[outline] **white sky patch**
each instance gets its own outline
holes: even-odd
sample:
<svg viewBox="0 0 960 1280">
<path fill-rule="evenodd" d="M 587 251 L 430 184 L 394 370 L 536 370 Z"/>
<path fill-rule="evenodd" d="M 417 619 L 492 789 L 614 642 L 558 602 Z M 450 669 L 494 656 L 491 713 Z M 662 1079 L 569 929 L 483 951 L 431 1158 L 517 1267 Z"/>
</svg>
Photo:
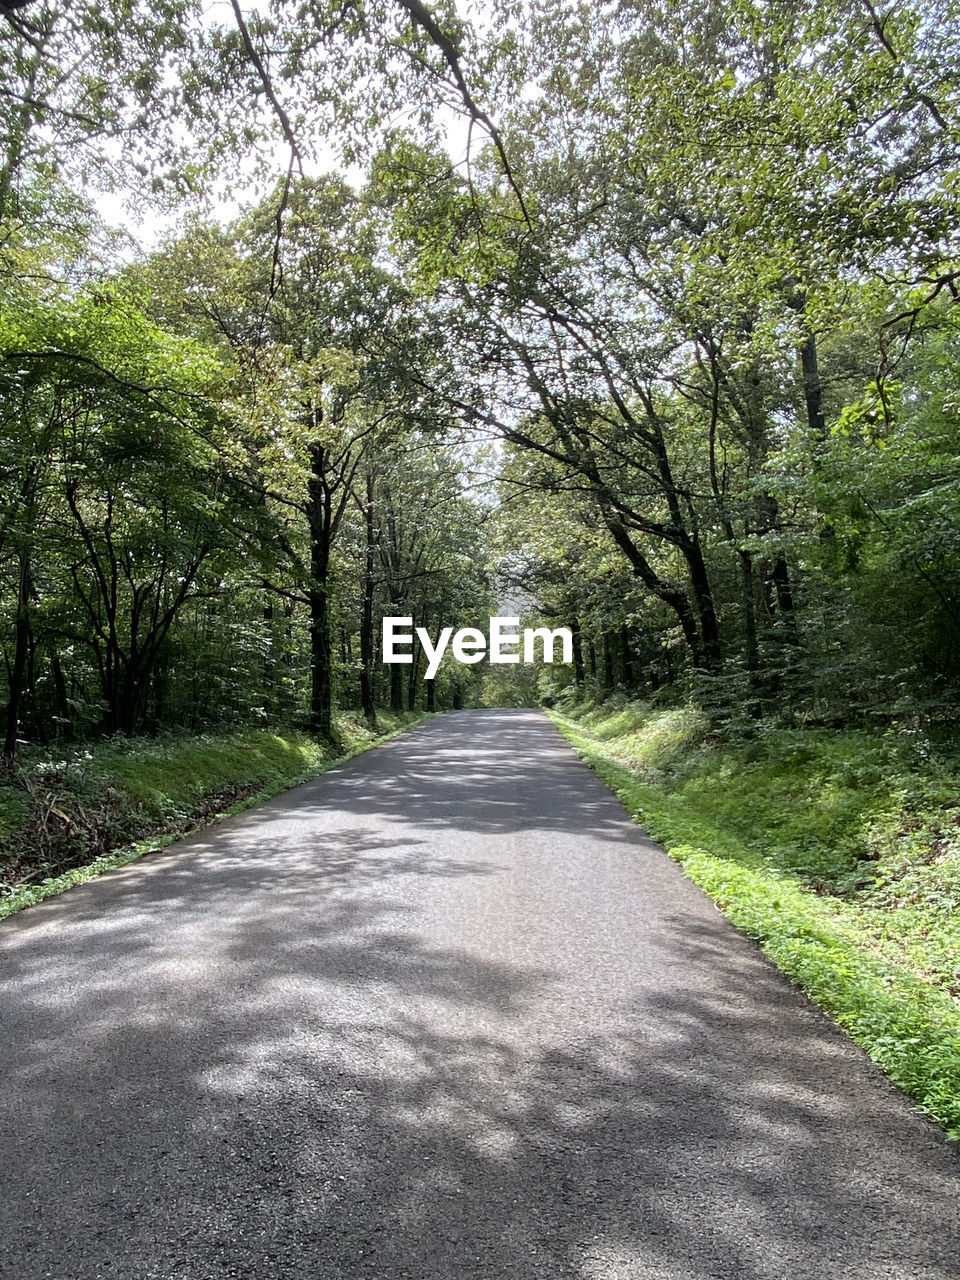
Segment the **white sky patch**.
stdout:
<svg viewBox="0 0 960 1280">
<path fill-rule="evenodd" d="M 208 217 L 224 226 L 262 198 L 271 185 L 285 174 L 290 161 L 290 148 L 278 132 L 255 156 L 253 151 L 237 162 L 228 184 L 212 182 L 203 208 Z M 180 228 L 187 211 L 196 213 L 196 202 L 173 210 L 151 204 L 141 191 L 130 188 L 88 193 L 96 210 L 110 227 L 122 229 L 131 239 L 125 258 L 135 258 L 137 250 L 149 252 Z M 469 150 L 474 156 L 487 140 L 485 131 L 475 125 L 471 131 L 469 117 L 450 106 L 439 102 L 433 116 L 444 132 L 446 149 L 454 166 L 465 166 Z M 337 172 L 356 188 L 362 186 L 366 175 L 360 166 L 344 166 L 338 148 L 330 140 L 311 138 L 309 148 L 302 147 L 304 173 L 311 178 Z M 495 21 L 494 7 L 486 0 L 468 3 L 460 2 L 457 10 L 472 22 L 479 34 L 490 29 Z M 205 25 L 232 28 L 235 24 L 230 0 L 213 0 L 204 10 Z M 408 112 L 400 111 L 391 124 L 402 128 L 404 117 L 416 115 L 414 107 Z M 265 181 L 262 167 L 265 153 L 269 178 Z M 256 14 L 253 8 L 244 11 L 248 20 Z M 189 136 L 185 128 L 180 139 L 188 144 Z"/>
</svg>

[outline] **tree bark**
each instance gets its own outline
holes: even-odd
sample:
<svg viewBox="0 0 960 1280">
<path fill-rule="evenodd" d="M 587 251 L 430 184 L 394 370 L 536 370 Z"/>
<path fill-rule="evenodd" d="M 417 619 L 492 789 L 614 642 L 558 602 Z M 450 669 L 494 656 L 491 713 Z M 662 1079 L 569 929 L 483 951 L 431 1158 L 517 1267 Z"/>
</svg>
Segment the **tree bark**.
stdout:
<svg viewBox="0 0 960 1280">
<path fill-rule="evenodd" d="M 752 556 L 747 550 L 738 549 L 740 569 L 745 635 L 745 654 L 747 670 L 753 678 L 760 669 L 756 608 L 756 592 Z"/>
<path fill-rule="evenodd" d="M 332 507 L 331 494 L 324 477 L 324 451 L 319 445 L 311 449 L 311 473 L 308 485 L 309 496 L 308 513 L 311 580 L 309 592 L 311 673 L 310 728 L 323 737 L 332 738 L 332 661 L 329 598 L 329 575 L 332 529 Z"/>
<path fill-rule="evenodd" d="M 400 715 L 404 709 L 404 689 L 403 668 L 398 664 L 394 663 L 390 668 L 390 706 L 391 712 Z"/>
<path fill-rule="evenodd" d="M 585 683 L 585 675 L 581 629 L 579 619 L 575 615 L 571 621 L 571 629 L 573 653 L 575 685 L 579 691 L 583 690 Z"/>
<path fill-rule="evenodd" d="M 417 697 L 417 679 L 419 671 L 421 655 L 421 648 L 414 636 L 413 653 L 413 662 L 408 669 L 407 692 L 407 711 L 412 712 L 416 711 Z"/>
<path fill-rule="evenodd" d="M 3 762 L 8 769 L 13 767 L 15 759 L 26 668 L 30 645 L 30 633 L 29 610 L 31 580 L 29 552 L 22 550 L 19 555 L 17 600 L 16 607 L 14 657 L 10 672 L 8 702 L 6 711 L 3 756 Z"/>
<path fill-rule="evenodd" d="M 635 686 L 634 659 L 627 627 L 623 625 L 620 630 L 620 641 L 621 661 L 625 686 L 632 690 Z"/>
<path fill-rule="evenodd" d="M 630 564 L 635 576 L 655 595 L 671 608 L 677 617 L 694 666 L 704 667 L 709 665 L 705 657 L 699 628 L 687 593 L 681 588 L 672 586 L 659 577 L 641 551 L 636 546 L 622 522 L 611 514 L 605 513 L 604 518 L 610 533 Z"/>
<path fill-rule="evenodd" d="M 606 696 L 613 692 L 615 684 L 615 665 L 613 636 L 608 630 L 603 633 L 603 691 Z"/>
<path fill-rule="evenodd" d="M 376 549 L 374 500 L 374 477 L 369 471 L 366 478 L 366 501 L 364 511 L 365 549 L 360 638 L 361 667 L 360 678 L 361 707 L 364 717 L 373 725 L 376 721 L 373 684 L 374 638 L 373 624 L 375 581 L 374 576 Z"/>
<path fill-rule="evenodd" d="M 777 598 L 778 610 L 783 621 L 786 642 L 794 647 L 800 644 L 800 636 L 788 563 L 785 555 L 781 550 L 775 558 L 772 574 Z"/>
</svg>

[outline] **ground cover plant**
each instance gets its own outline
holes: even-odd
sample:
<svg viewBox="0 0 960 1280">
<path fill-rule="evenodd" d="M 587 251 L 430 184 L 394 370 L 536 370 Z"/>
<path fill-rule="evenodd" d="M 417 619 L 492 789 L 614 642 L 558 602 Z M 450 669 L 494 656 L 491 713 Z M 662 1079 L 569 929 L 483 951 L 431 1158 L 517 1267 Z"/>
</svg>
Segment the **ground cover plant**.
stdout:
<svg viewBox="0 0 960 1280">
<path fill-rule="evenodd" d="M 198 735 L 169 734 L 153 739 L 114 739 L 80 748 L 29 753 L 0 789 L 0 918 L 115 866 L 119 866 L 223 814 L 239 810 L 297 784 L 418 721 L 419 713 L 385 713 L 374 728 L 361 717 L 342 712 L 334 717 L 337 743 L 297 730 L 278 732 L 256 729 Z"/>
</svg>

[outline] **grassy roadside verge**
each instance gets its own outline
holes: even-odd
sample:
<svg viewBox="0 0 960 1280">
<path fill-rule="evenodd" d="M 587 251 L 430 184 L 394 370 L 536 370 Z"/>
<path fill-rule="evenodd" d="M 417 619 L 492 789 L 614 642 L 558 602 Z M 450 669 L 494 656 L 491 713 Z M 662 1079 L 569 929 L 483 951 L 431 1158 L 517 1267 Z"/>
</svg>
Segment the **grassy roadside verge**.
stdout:
<svg viewBox="0 0 960 1280">
<path fill-rule="evenodd" d="M 692 709 L 661 710 L 629 703 L 619 707 L 589 705 L 550 714 L 561 731 L 628 809 L 745 934 L 756 940 L 780 968 L 842 1026 L 923 1111 L 960 1140 L 960 765 L 956 759 L 937 755 L 915 734 L 885 735 L 765 728 L 747 742 L 712 742 L 704 716 Z"/>
<path fill-rule="evenodd" d="M 297 730 L 283 734 L 255 729 L 226 734 L 172 735 L 156 739 L 115 740 L 70 751 L 62 749 L 23 760 L 15 778 L 0 788 L 0 919 L 112 869 L 123 866 L 217 818 L 254 806 L 404 731 L 424 717 L 418 713 L 398 715 L 379 712 L 379 732 L 374 732 L 361 718 L 343 712 L 334 719 L 342 751 Z"/>
</svg>

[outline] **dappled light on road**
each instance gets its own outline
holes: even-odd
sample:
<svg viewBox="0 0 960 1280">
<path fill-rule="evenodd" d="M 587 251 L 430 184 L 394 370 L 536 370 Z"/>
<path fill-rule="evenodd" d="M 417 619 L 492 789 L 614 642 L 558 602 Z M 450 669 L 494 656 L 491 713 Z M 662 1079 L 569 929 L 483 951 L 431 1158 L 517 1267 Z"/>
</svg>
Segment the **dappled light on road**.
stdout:
<svg viewBox="0 0 960 1280">
<path fill-rule="evenodd" d="M 221 1277 L 416 1280 L 713 1280 L 953 1280 L 959 1248 L 957 1156 L 845 1038 L 762 957 L 642 834 L 539 714 L 489 711 L 444 717 L 258 809 L 10 920 L 0 928 L 3 1087 L 0 1126 L 7 1167 L 0 1216 L 5 1239 L 20 1241 L 0 1271 L 11 1278 L 217 1280 Z"/>
</svg>

